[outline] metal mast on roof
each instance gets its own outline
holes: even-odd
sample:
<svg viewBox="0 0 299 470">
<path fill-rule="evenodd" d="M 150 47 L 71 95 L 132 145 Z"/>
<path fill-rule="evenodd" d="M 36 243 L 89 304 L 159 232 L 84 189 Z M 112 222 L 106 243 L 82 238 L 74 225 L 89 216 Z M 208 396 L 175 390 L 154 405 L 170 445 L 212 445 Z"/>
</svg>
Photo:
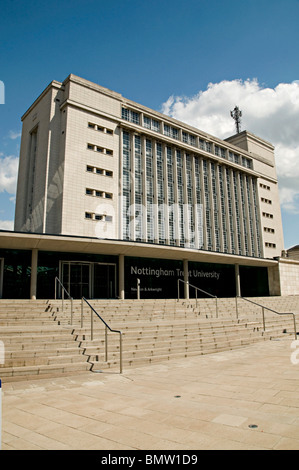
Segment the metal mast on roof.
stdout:
<svg viewBox="0 0 299 470">
<path fill-rule="evenodd" d="M 239 106 L 235 106 L 234 110 L 232 111 L 231 112 L 231 117 L 235 120 L 236 128 L 237 133 L 240 133 L 241 127 L 241 123 L 242 111 L 237 107 Z"/>
</svg>

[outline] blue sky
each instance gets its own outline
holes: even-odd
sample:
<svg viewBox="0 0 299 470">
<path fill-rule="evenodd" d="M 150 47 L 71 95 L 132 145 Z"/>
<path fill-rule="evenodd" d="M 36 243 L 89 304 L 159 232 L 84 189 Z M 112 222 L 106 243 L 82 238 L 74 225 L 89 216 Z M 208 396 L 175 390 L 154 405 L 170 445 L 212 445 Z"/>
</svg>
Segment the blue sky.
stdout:
<svg viewBox="0 0 299 470">
<path fill-rule="evenodd" d="M 242 128 L 273 142 L 278 151 L 277 164 L 280 182 L 285 244 L 286 248 L 299 243 L 299 171 L 296 163 L 299 147 L 299 65 L 298 55 L 299 31 L 299 0 L 249 0 L 245 2 L 232 0 L 140 1 L 98 1 L 84 0 L 43 2 L 39 1 L 5 1 L 1 1 L 0 27 L 0 80 L 5 84 L 5 103 L 0 105 L 0 227 L 10 227 L 14 216 L 14 207 L 17 165 L 20 145 L 21 116 L 36 98 L 53 79 L 63 81 L 71 72 L 118 92 L 135 101 L 191 123 L 197 122 L 200 129 L 222 138 L 234 133 L 234 125 L 229 113 L 237 103 L 243 110 Z"/>
</svg>

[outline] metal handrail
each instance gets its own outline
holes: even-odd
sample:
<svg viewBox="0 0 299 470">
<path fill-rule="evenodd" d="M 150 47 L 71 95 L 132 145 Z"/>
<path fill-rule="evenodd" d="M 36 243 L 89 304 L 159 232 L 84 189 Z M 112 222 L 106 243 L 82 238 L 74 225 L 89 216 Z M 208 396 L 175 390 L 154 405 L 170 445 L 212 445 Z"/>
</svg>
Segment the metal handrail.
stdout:
<svg viewBox="0 0 299 470">
<path fill-rule="evenodd" d="M 237 300 L 238 297 L 246 301 L 256 305 L 262 308 L 263 325 L 263 329 L 265 332 L 265 312 L 264 314 L 265 309 L 279 315 L 291 315 L 293 316 L 294 330 L 295 339 L 297 339 L 296 322 L 295 318 L 295 314 L 292 312 L 278 312 L 270 308 L 253 301 L 241 296 L 236 296 L 236 305 L 237 311 L 238 313 Z"/>
<path fill-rule="evenodd" d="M 102 321 L 105 326 L 105 362 L 109 361 L 108 360 L 108 334 L 107 330 L 109 329 L 110 332 L 115 333 L 119 333 L 120 337 L 120 375 L 122 372 L 122 333 L 120 330 L 116 330 L 112 329 L 87 300 L 85 297 L 82 297 L 81 304 L 81 328 L 83 325 L 83 300 L 90 307 L 91 311 L 91 339 L 93 342 L 93 314 L 94 312 L 101 321 Z"/>
<path fill-rule="evenodd" d="M 218 300 L 217 296 L 213 295 L 206 291 L 200 288 L 189 283 L 189 281 L 185 281 L 181 279 L 178 279 L 178 300 L 180 300 L 180 294 L 179 283 L 181 282 L 190 286 L 194 288 L 196 293 L 196 309 L 197 307 L 197 291 L 204 293 L 213 298 L 215 298 L 216 304 L 216 316 L 218 319 Z"/>
<path fill-rule="evenodd" d="M 73 299 L 68 292 L 58 277 L 56 275 L 55 280 L 55 301 L 57 298 L 57 282 L 58 282 L 62 289 L 62 312 L 64 312 L 64 293 L 66 293 L 68 297 L 71 302 L 71 326 L 73 323 Z"/>
</svg>

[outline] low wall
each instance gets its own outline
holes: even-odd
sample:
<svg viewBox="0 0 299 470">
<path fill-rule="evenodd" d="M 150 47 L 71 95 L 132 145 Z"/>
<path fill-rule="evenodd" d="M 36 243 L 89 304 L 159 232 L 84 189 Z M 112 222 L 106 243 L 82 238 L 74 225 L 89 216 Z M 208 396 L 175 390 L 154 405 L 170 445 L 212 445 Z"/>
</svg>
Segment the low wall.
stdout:
<svg viewBox="0 0 299 470">
<path fill-rule="evenodd" d="M 299 295 L 299 261 L 293 260 L 286 258 L 280 258 L 278 266 L 279 271 L 280 287 L 280 295 Z"/>
</svg>

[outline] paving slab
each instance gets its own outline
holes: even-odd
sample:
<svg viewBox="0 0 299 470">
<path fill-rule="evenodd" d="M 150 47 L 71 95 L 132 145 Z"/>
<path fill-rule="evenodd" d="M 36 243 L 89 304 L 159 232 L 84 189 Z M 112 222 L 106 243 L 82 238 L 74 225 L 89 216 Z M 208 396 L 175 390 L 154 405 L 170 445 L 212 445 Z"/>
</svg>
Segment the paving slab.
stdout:
<svg viewBox="0 0 299 470">
<path fill-rule="evenodd" d="M 2 450 L 94 450 L 111 451 L 238 450 L 299 450 L 299 364 L 291 361 L 293 338 L 284 338 L 278 341 L 267 341 L 235 350 L 175 360 L 124 370 L 122 374 L 110 371 L 101 373 L 83 372 L 73 375 L 9 382 L 2 382 Z"/>
</svg>

